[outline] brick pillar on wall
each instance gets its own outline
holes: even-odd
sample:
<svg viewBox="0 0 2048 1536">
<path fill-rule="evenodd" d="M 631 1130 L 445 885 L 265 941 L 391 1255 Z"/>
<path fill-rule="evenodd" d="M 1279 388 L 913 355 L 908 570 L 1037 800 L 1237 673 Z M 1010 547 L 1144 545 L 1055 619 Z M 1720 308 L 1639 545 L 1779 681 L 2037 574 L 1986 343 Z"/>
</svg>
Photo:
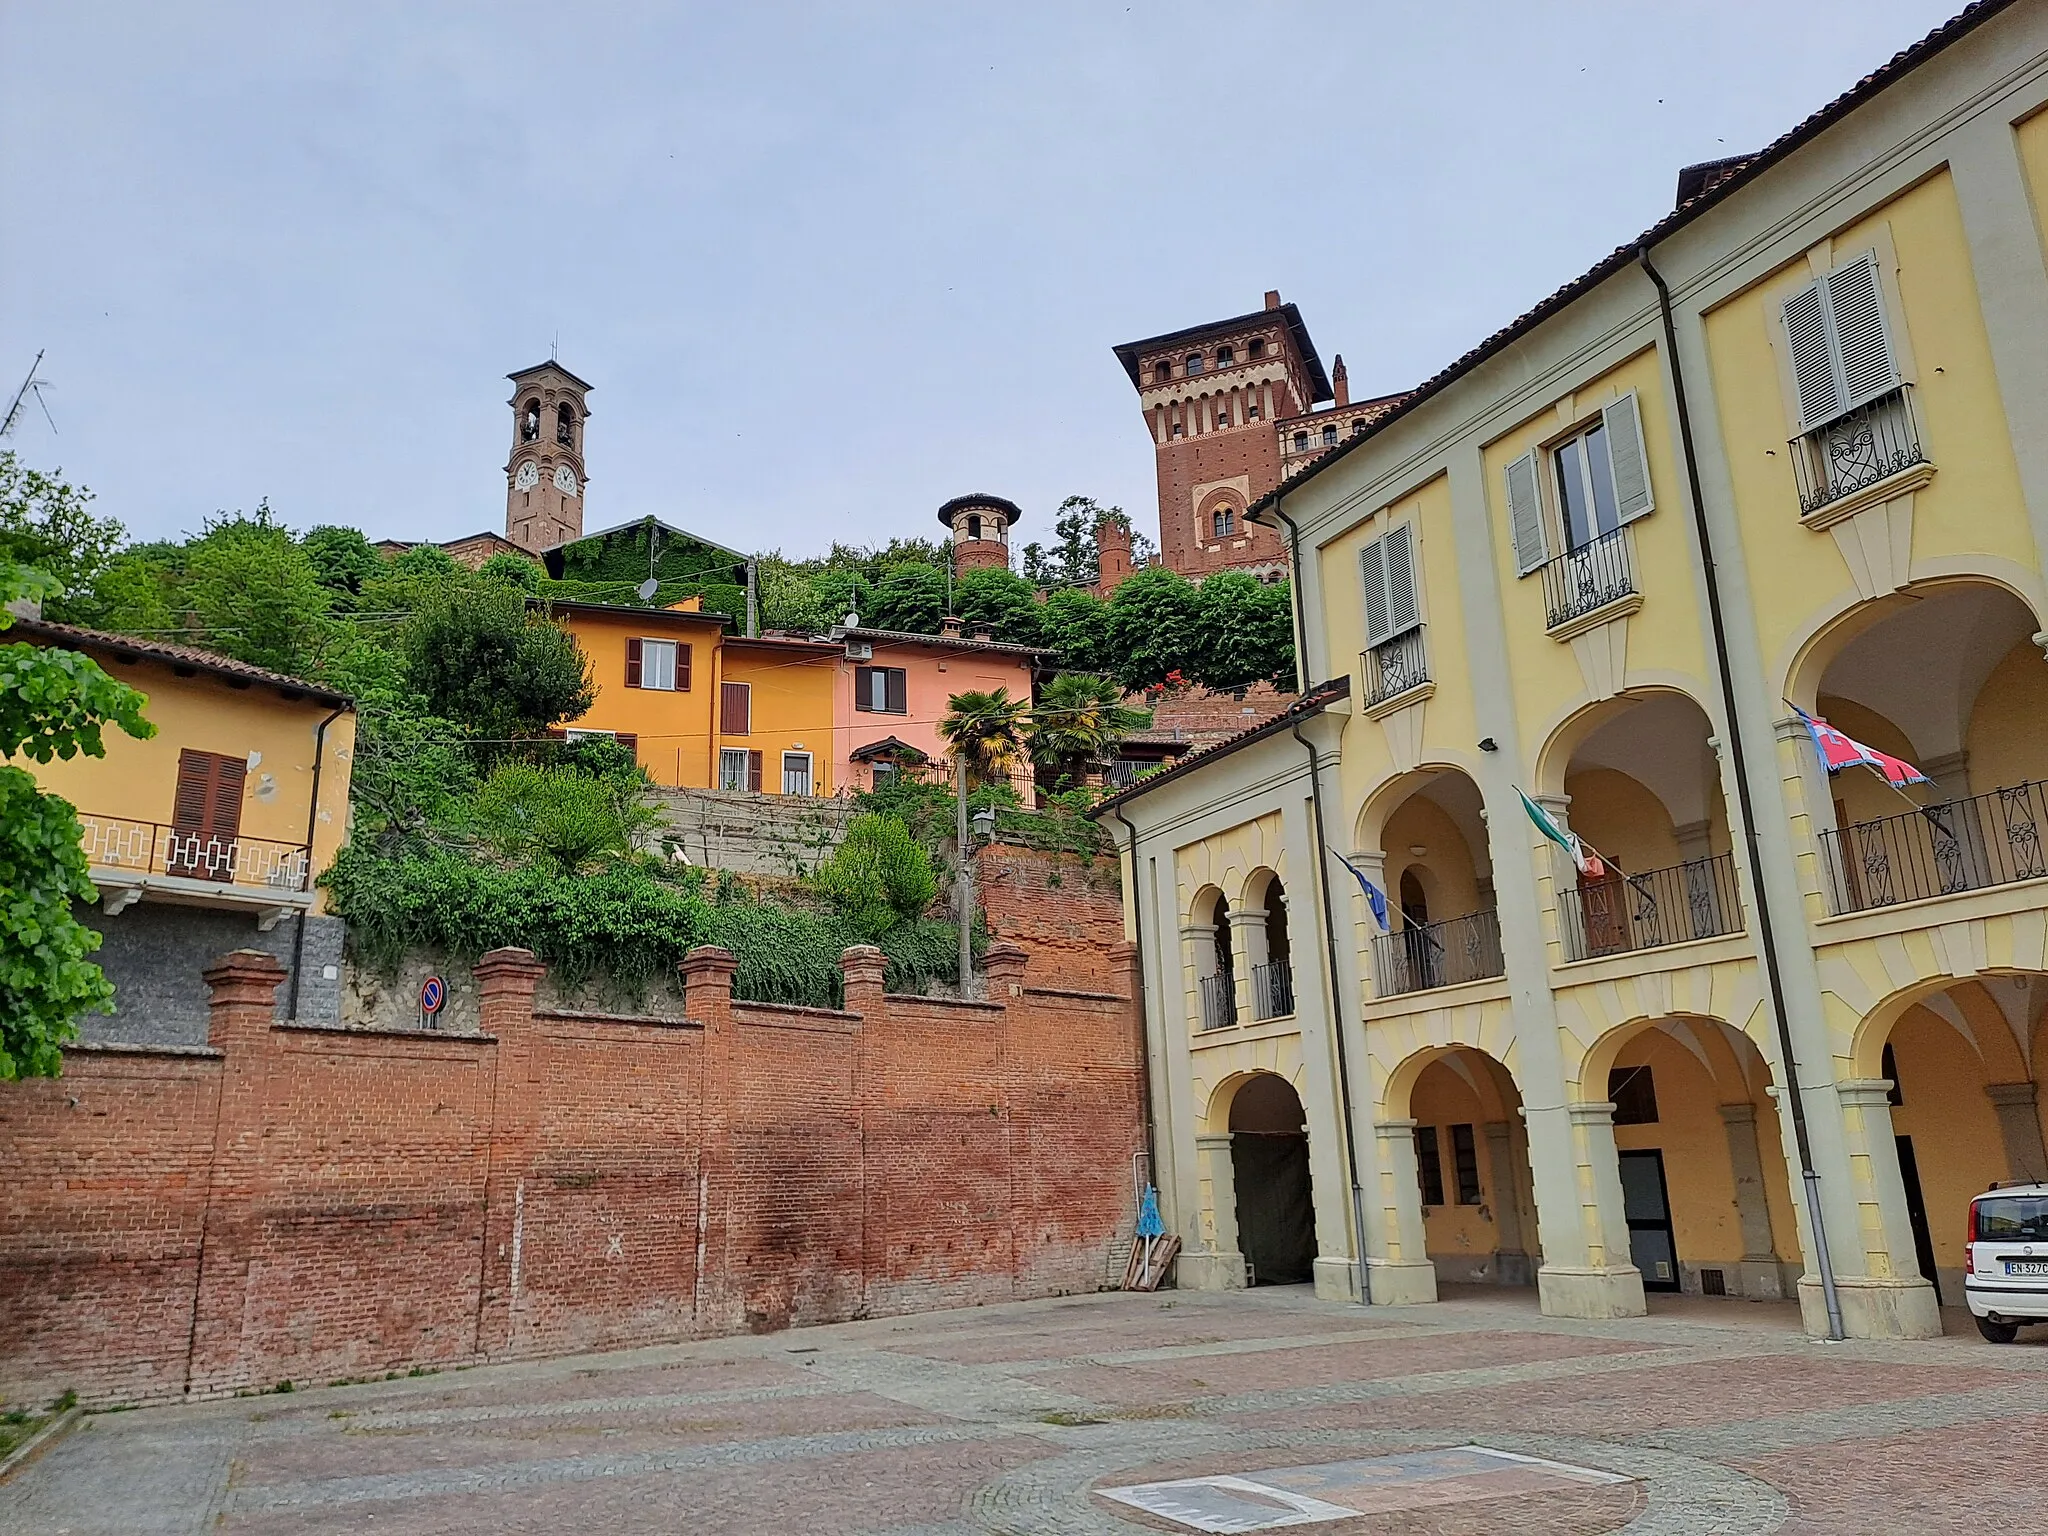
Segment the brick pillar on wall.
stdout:
<svg viewBox="0 0 2048 1536">
<path fill-rule="evenodd" d="M 886 960 L 877 946 L 861 945 L 844 950 L 841 961 L 845 1010 L 862 1016 L 856 1042 L 855 1088 L 862 1154 L 861 1292 L 864 1306 L 872 1286 L 886 1278 L 887 1193 L 873 1171 L 881 1161 L 874 1139 L 886 1123 L 886 1087 L 883 1064 L 889 1032 L 884 996 Z"/>
<path fill-rule="evenodd" d="M 500 1358 L 517 1352 L 519 1340 L 519 1313 L 526 1272 L 525 1221 L 526 1174 L 531 1160 L 538 1070 L 532 1013 L 535 993 L 546 968 L 530 950 L 506 946 L 486 953 L 473 968 L 478 987 L 481 1033 L 497 1040 L 492 1094 L 491 1137 L 484 1194 L 483 1250 L 476 1344 L 477 1353 Z"/>
<path fill-rule="evenodd" d="M 732 983 L 738 962 L 728 949 L 709 945 L 692 948 L 679 965 L 685 991 L 685 1015 L 703 1030 L 699 1098 L 700 1126 L 697 1177 L 697 1237 L 691 1333 L 700 1337 L 736 1332 L 742 1320 L 743 1299 L 732 1296 L 729 1289 L 733 1163 L 731 1154 L 732 1070 L 736 1026 L 732 1009 Z"/>
<path fill-rule="evenodd" d="M 1020 1006 L 1029 955 L 1017 945 L 999 941 L 990 945 L 983 957 L 986 1000 L 1005 1010 L 988 1021 L 993 1030 L 999 1099 L 992 1107 L 999 1116 L 1002 1135 L 1002 1158 L 1006 1206 L 1010 1214 L 1008 1268 L 1013 1289 L 1023 1275 L 1027 1256 L 1033 1251 L 1033 1230 L 1020 1230 L 1020 1224 L 1030 1224 L 1018 1192 L 1019 1148 L 1031 1146 L 1031 1128 L 1028 1122 L 1020 1126 L 1020 1104 L 1029 1100 L 1027 1085 L 1019 1083 L 1010 1038 L 1011 1010 Z"/>
<path fill-rule="evenodd" d="M 265 1105 L 266 1050 L 274 1020 L 277 990 L 288 975 L 275 957 L 261 950 L 237 950 L 220 958 L 202 974 L 209 989 L 209 1043 L 224 1055 L 195 1291 L 191 1351 L 187 1364 L 185 1392 L 206 1392 L 245 1384 L 241 1341 L 252 1227 Z"/>
</svg>

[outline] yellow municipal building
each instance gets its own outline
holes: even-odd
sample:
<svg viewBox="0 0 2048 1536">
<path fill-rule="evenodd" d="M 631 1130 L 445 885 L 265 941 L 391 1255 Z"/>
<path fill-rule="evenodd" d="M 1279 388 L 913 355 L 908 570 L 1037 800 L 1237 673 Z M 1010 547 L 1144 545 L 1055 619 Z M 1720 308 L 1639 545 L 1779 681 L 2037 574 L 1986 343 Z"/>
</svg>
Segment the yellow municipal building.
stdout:
<svg viewBox="0 0 2048 1536">
<path fill-rule="evenodd" d="M 1313 1278 L 1322 1295 L 1428 1303 L 1443 1282 L 1531 1285 L 1552 1316 L 1639 1315 L 1648 1289 L 1799 1300 L 1809 1331 L 1871 1338 L 1938 1334 L 1938 1303 L 1960 1304 L 1967 1200 L 1994 1182 L 2047 1176 L 2033 1050 L 2048 1049 L 2048 660 L 2048 2 L 1977 5 L 1760 153 L 1687 172 L 1675 211 L 1290 478 L 1251 510 L 1293 550 L 1303 697 L 1287 714 L 1110 799 L 1100 814 L 1123 847 L 1130 931 L 1141 947 L 1161 1206 L 1188 1287 Z M 1918 768 L 1931 782 L 1896 787 L 1864 765 L 1829 774 L 1800 711 Z M 1538 824 L 1538 815 L 1600 857 L 1576 860 Z"/>
</svg>

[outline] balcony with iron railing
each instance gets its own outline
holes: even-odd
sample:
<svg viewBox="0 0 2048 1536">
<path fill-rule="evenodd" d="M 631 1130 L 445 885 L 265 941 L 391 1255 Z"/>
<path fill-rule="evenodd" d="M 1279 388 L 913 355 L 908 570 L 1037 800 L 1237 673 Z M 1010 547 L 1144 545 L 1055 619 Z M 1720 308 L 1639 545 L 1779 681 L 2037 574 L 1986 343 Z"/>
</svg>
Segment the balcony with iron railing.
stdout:
<svg viewBox="0 0 2048 1536">
<path fill-rule="evenodd" d="M 1808 517 L 1928 463 L 1915 422 L 1908 386 L 1902 386 L 1833 421 L 1791 441 L 1790 446 L 1802 517 Z"/>
<path fill-rule="evenodd" d="M 1238 1018 L 1234 978 L 1228 973 L 1218 973 L 1200 978 L 1199 984 L 1202 1028 L 1207 1031 L 1236 1025 Z"/>
<path fill-rule="evenodd" d="M 1742 932 L 1744 923 L 1732 855 L 1724 854 L 1663 868 L 1562 889 L 1558 893 L 1560 936 L 1567 959 L 1576 961 Z"/>
<path fill-rule="evenodd" d="M 1262 1021 L 1291 1016 L 1296 1011 L 1290 961 L 1283 958 L 1253 967 L 1251 972 L 1253 1016 L 1255 1020 Z"/>
<path fill-rule="evenodd" d="M 1431 681 L 1422 625 L 1362 653 L 1364 688 L 1360 708 L 1370 709 Z"/>
<path fill-rule="evenodd" d="M 1505 968 L 1497 910 L 1489 909 L 1461 917 L 1378 935 L 1373 939 L 1376 995 L 1382 998 L 1502 976 Z"/>
<path fill-rule="evenodd" d="M 1970 797 L 1926 806 L 1899 815 L 1856 823 L 1821 834 L 1822 861 L 1834 913 L 1843 914 L 1982 889 L 2047 876 L 2048 781 L 2036 780 Z"/>
<path fill-rule="evenodd" d="M 89 865 L 96 871 L 142 876 L 157 875 L 270 892 L 303 892 L 309 888 L 310 852 L 309 845 L 249 837 L 197 832 L 150 822 L 82 813 L 83 847 Z"/>
<path fill-rule="evenodd" d="M 1638 596 L 1629 528 L 1625 526 L 1595 538 L 1548 561 L 1541 569 L 1548 632 L 1575 632 L 1604 611 Z"/>
</svg>

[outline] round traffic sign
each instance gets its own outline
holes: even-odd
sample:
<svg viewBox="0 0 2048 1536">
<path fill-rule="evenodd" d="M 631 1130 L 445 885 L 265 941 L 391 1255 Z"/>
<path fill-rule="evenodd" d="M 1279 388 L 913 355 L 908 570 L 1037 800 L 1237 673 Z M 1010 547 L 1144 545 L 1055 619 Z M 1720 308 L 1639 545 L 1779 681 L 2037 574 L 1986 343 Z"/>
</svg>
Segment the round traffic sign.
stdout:
<svg viewBox="0 0 2048 1536">
<path fill-rule="evenodd" d="M 422 984 L 420 996 L 420 1007 L 422 1012 L 429 1015 L 436 1013 L 442 1008 L 446 999 L 445 985 L 439 976 L 428 976 Z"/>
</svg>

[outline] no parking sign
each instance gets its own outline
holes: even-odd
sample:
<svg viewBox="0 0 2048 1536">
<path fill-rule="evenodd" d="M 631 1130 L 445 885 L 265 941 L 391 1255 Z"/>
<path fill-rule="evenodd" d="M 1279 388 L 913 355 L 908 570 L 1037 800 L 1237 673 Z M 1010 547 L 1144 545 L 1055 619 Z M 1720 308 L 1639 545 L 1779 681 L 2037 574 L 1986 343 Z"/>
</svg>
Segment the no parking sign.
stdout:
<svg viewBox="0 0 2048 1536">
<path fill-rule="evenodd" d="M 446 991 L 443 979 L 436 975 L 429 975 L 422 984 L 419 997 L 419 1005 L 422 1027 L 435 1027 L 435 1017 L 445 1004 Z"/>
</svg>

